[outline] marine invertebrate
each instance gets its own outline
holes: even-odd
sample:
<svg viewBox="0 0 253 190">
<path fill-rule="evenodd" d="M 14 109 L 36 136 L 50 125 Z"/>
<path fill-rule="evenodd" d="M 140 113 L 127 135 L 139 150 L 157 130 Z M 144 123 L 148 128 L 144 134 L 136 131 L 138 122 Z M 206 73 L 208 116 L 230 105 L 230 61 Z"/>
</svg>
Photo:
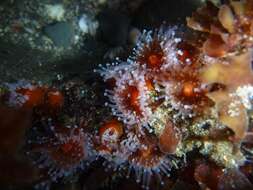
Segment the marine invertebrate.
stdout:
<svg viewBox="0 0 253 190">
<path fill-rule="evenodd" d="M 28 142 L 29 149 L 28 154 L 35 157 L 35 163 L 41 168 L 45 168 L 47 171 L 47 175 L 52 179 L 50 180 L 56 181 L 63 177 L 69 176 L 73 174 L 79 170 L 84 169 L 86 165 L 91 157 L 92 153 L 91 149 L 92 147 L 90 138 L 88 134 L 84 133 L 81 128 L 65 129 L 59 131 L 59 129 L 54 129 L 54 126 L 51 127 L 53 134 L 47 136 L 43 135 L 41 136 L 37 136 L 35 140 L 31 139 Z M 55 126 L 55 128 L 59 128 L 59 126 Z"/>
<path fill-rule="evenodd" d="M 12 83 L 14 84 L 9 83 L 7 84 L 8 90 L 8 102 L 13 106 L 23 107 L 28 108 L 32 108 L 36 106 L 41 106 L 44 102 L 44 96 L 47 90 L 47 87 L 43 87 L 38 85 L 34 85 L 26 81 L 22 80 L 17 83 Z"/>
<path fill-rule="evenodd" d="M 110 154 L 118 148 L 120 142 L 120 138 L 123 134 L 123 124 L 117 120 L 116 119 L 112 119 L 112 120 L 105 122 L 102 127 L 99 128 L 99 129 L 98 145 L 99 143 L 97 150 L 99 155 L 105 155 L 103 156 Z"/>
<path fill-rule="evenodd" d="M 64 103 L 64 98 L 62 93 L 58 90 L 52 87 L 45 86 L 34 83 L 31 83 L 27 81 L 23 80 L 22 80 L 15 83 L 7 83 L 6 86 L 5 100 L 4 103 L 8 105 L 13 106 L 17 108 L 21 108 L 30 109 L 39 108 L 41 111 L 44 110 L 44 112 L 55 112 L 59 111 L 62 107 Z"/>
<path fill-rule="evenodd" d="M 145 125 L 151 113 L 151 108 L 150 110 L 149 104 L 151 103 L 151 99 L 149 95 L 150 89 L 150 85 L 149 81 L 145 78 L 145 74 L 137 70 L 130 73 L 125 73 L 115 78 L 116 81 L 113 90 L 108 90 L 105 94 L 109 97 L 110 103 L 108 104 L 112 109 L 113 114 L 118 117 L 126 123 L 130 124 L 134 124 Z"/>
<path fill-rule="evenodd" d="M 134 172 L 136 180 L 137 183 L 141 183 L 143 188 L 148 189 L 149 189 L 151 180 L 151 178 L 156 177 L 161 185 L 163 185 L 162 175 L 169 176 L 170 176 L 170 172 L 172 168 L 172 167 L 176 167 L 176 163 L 173 159 L 168 157 L 166 154 L 162 153 L 159 149 L 153 142 L 148 139 L 141 139 L 141 145 L 129 156 L 128 161 L 129 161 L 128 176 L 129 177 L 132 171 Z"/>
<path fill-rule="evenodd" d="M 201 82 L 199 78 L 199 74 L 197 70 L 193 71 L 192 70 L 191 68 L 187 68 L 189 69 L 175 70 L 172 74 L 168 74 L 170 79 L 166 80 L 163 80 L 163 84 L 165 88 L 165 96 L 168 101 L 170 101 L 174 109 L 180 110 L 183 113 L 200 114 L 204 111 L 204 109 L 209 107 L 211 105 L 211 101 L 210 100 L 207 96 L 207 92 L 209 91 L 208 86 L 204 83 Z"/>
<path fill-rule="evenodd" d="M 114 169 L 112 170 L 117 171 L 123 169 L 124 169 L 125 166 L 128 158 L 132 153 L 140 144 L 136 135 L 132 132 L 130 132 L 124 124 L 115 119 L 113 119 L 106 122 L 99 128 L 98 134 L 99 135 L 94 138 L 93 139 L 94 143 L 94 147 L 96 151 L 97 156 L 101 157 L 105 159 L 104 164 L 106 170 Z M 127 130 L 128 132 L 126 133 Z"/>
<path fill-rule="evenodd" d="M 154 178 L 156 178 L 160 185 L 163 185 L 163 176 L 169 176 L 172 168 L 177 166 L 176 162 L 176 158 L 167 154 L 174 152 L 173 147 L 175 147 L 177 143 L 176 142 L 171 144 L 170 149 L 163 149 L 168 152 L 162 152 L 158 146 L 156 138 L 152 137 L 148 137 L 149 132 L 140 131 L 132 127 L 127 127 L 121 124 L 121 126 L 126 128 L 124 132 L 120 137 L 120 139 L 118 135 L 117 141 L 113 141 L 113 143 L 108 142 L 108 143 L 100 145 L 96 149 L 99 155 L 105 159 L 104 165 L 107 170 L 119 171 L 123 171 L 127 172 L 127 177 L 134 175 L 137 182 L 142 184 L 143 188 L 149 189 L 151 181 L 153 182 Z M 120 123 L 114 121 L 109 123 L 109 127 L 110 126 Z M 107 125 L 101 127 L 101 130 L 104 131 L 104 127 L 108 126 L 108 122 Z"/>
<path fill-rule="evenodd" d="M 106 144 L 111 142 L 115 142 L 120 138 L 123 133 L 123 128 L 121 123 L 116 120 L 112 120 L 107 122 L 99 129 L 99 136 L 102 144 L 106 145 Z"/>
<path fill-rule="evenodd" d="M 181 40 L 181 38 L 177 37 L 176 36 L 177 27 L 165 28 L 167 27 L 162 27 L 157 31 L 154 32 L 150 31 L 146 31 L 144 30 L 143 34 L 140 36 L 135 48 L 133 51 L 133 56 L 130 57 L 130 63 L 138 65 L 145 69 L 152 71 L 158 71 L 166 69 L 167 67 L 178 63 L 178 61 L 176 58 L 176 46 Z"/>
</svg>

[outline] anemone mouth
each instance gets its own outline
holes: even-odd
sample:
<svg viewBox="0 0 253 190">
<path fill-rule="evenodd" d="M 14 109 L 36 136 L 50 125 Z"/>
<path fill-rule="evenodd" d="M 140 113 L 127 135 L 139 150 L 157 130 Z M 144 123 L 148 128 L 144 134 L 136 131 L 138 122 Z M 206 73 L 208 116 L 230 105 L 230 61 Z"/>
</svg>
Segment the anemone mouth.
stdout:
<svg viewBox="0 0 253 190">
<path fill-rule="evenodd" d="M 134 71 L 136 72 L 127 73 L 117 80 L 116 81 L 116 85 L 113 90 L 114 91 L 109 91 L 108 95 L 109 99 L 112 104 L 109 104 L 113 111 L 114 115 L 118 117 L 119 119 L 124 121 L 124 123 L 131 124 L 141 124 L 147 122 L 148 119 L 151 113 L 151 110 L 149 106 L 150 102 L 151 102 L 150 93 L 153 90 L 151 81 L 146 79 L 145 74 L 139 71 Z"/>
<path fill-rule="evenodd" d="M 197 114 L 202 114 L 206 109 L 210 108 L 213 104 L 213 102 L 208 98 L 207 94 L 209 91 L 208 86 L 203 84 L 199 81 L 197 77 L 194 76 L 194 74 L 181 73 L 177 75 L 176 72 L 168 77 L 172 78 L 167 81 L 168 82 L 161 81 L 161 86 L 164 87 L 165 101 L 168 101 L 175 110 L 178 110 L 183 113 L 189 113 L 189 112 Z"/>
<path fill-rule="evenodd" d="M 161 45 L 159 39 L 155 38 L 150 43 L 145 45 L 136 57 L 136 63 L 146 67 L 147 68 L 153 70 L 159 70 L 161 67 L 165 62 L 165 53 L 162 46 Z"/>
<path fill-rule="evenodd" d="M 197 81 L 187 81 L 183 82 L 178 86 L 176 91 L 173 95 L 175 96 L 175 99 L 184 105 L 189 105 L 195 107 L 193 108 L 198 108 L 200 109 L 204 107 L 208 104 L 209 100 L 207 96 L 206 95 L 206 90 L 202 88 L 200 83 Z"/>
<path fill-rule="evenodd" d="M 153 32 L 144 31 L 139 40 L 135 49 L 134 48 L 133 56 L 129 59 L 131 63 L 132 63 L 137 66 L 141 66 L 142 69 L 149 71 L 153 71 L 157 72 L 165 69 L 171 65 L 176 64 L 178 63 L 178 59 L 176 57 L 176 45 L 181 39 L 176 37 L 175 34 L 177 27 L 173 27 L 165 30 L 165 28 L 161 27 L 161 29 L 152 33 Z"/>
<path fill-rule="evenodd" d="M 112 143 L 113 144 L 117 143 L 119 139 L 123 134 L 123 124 L 117 120 L 116 119 L 112 119 L 112 120 L 105 122 L 99 130 L 99 137 L 102 144 L 106 146 Z"/>
<path fill-rule="evenodd" d="M 124 105 L 124 109 L 129 110 L 137 115 L 137 117 L 142 117 L 142 111 L 141 111 L 139 99 L 140 99 L 140 93 L 137 87 L 133 85 L 129 85 L 125 87 L 125 89 L 118 95 L 120 96 L 122 100 L 122 104 Z"/>
</svg>

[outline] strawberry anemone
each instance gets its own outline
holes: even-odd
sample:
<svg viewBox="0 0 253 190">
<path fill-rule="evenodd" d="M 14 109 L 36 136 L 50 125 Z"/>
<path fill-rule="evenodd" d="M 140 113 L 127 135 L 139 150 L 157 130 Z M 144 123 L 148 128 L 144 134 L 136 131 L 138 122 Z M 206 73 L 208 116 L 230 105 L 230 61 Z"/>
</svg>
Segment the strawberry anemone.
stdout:
<svg viewBox="0 0 253 190">
<path fill-rule="evenodd" d="M 182 39 L 175 37 L 175 33 L 177 29 L 176 27 L 171 27 L 173 28 L 166 29 L 162 27 L 161 29 L 153 33 L 150 31 L 144 31 L 139 40 L 135 49 L 134 48 L 133 56 L 128 60 L 135 65 L 139 66 L 144 69 L 150 71 L 160 71 L 165 69 L 170 65 L 178 63 L 178 60 L 174 58 L 176 57 L 176 53 L 175 49 L 177 42 L 178 44 L 181 40 Z"/>
<path fill-rule="evenodd" d="M 117 142 L 118 139 L 122 136 L 123 132 L 123 126 L 120 122 L 115 119 L 114 119 L 105 123 L 99 130 L 99 135 L 101 142 L 101 143 L 105 145 L 109 143 L 113 143 Z"/>
<path fill-rule="evenodd" d="M 16 83 L 8 83 L 7 86 L 8 90 L 7 91 L 7 104 L 13 107 L 29 109 L 38 108 L 42 111 L 46 112 L 50 112 L 50 113 L 59 111 L 62 107 L 64 103 L 64 97 L 62 93 L 58 90 L 53 88 L 49 88 L 48 86 L 44 86 L 36 84 L 33 84 L 22 80 Z"/>
<path fill-rule="evenodd" d="M 151 100 L 149 95 L 151 90 L 152 90 L 151 86 L 150 81 L 145 79 L 145 74 L 137 70 L 130 73 L 124 73 L 120 78 L 116 78 L 115 87 L 111 90 L 107 90 L 106 94 L 111 102 L 106 104 L 112 108 L 112 113 L 125 123 L 131 125 L 135 124 L 144 125 L 146 124 L 151 114 L 151 110 L 150 106 Z"/>
<path fill-rule="evenodd" d="M 176 74 L 173 76 L 173 80 L 166 92 L 172 101 L 173 106 L 177 109 L 190 110 L 195 112 L 195 113 L 199 112 L 207 106 L 210 102 L 209 98 L 206 96 L 207 90 L 206 86 L 202 84 L 194 74 L 190 74 L 181 72 L 182 73 Z"/>
<path fill-rule="evenodd" d="M 151 181 L 153 177 L 157 178 L 161 185 L 165 184 L 164 183 L 162 179 L 164 175 L 170 177 L 170 174 L 172 167 L 176 167 L 176 162 L 174 162 L 172 158 L 165 154 L 160 151 L 159 147 L 157 147 L 153 139 L 149 139 L 149 137 L 140 137 L 139 140 L 141 144 L 128 158 L 129 165 L 127 178 L 128 177 L 133 173 L 135 174 L 136 182 L 142 184 L 142 188 L 149 189 Z"/>
<path fill-rule="evenodd" d="M 29 140 L 27 144 L 31 147 L 28 153 L 34 160 L 35 164 L 47 171 L 47 176 L 53 181 L 58 181 L 60 178 L 72 175 L 79 170 L 83 170 L 87 164 L 91 161 L 92 155 L 92 146 L 91 141 L 89 135 L 85 133 L 81 128 L 66 129 L 60 130 L 55 130 L 51 127 L 52 131 L 52 135 L 47 135 L 39 136 L 34 140 Z"/>
<path fill-rule="evenodd" d="M 173 109 L 179 110 L 183 113 L 190 113 L 188 112 L 201 113 L 207 107 L 211 105 L 211 100 L 207 97 L 207 93 L 210 91 L 210 87 L 203 82 L 202 82 L 200 77 L 200 73 L 202 66 L 200 59 L 198 56 L 198 49 L 192 45 L 186 42 L 180 42 L 177 47 L 177 59 L 179 60 L 179 64 L 168 68 L 167 70 L 163 71 L 161 75 L 159 75 L 157 80 L 160 86 L 164 89 L 165 97 L 172 105 Z"/>
<path fill-rule="evenodd" d="M 111 154 L 114 150 L 118 148 L 119 144 L 120 137 L 123 135 L 124 131 L 123 124 L 116 119 L 111 119 L 111 120 L 104 122 L 100 128 L 99 127 L 98 136 L 96 140 L 97 142 L 97 150 L 99 155 L 106 155 Z"/>
<path fill-rule="evenodd" d="M 127 161 L 127 159 L 136 148 L 138 145 L 139 147 L 139 142 L 136 136 L 133 132 L 127 131 L 129 132 L 125 133 L 125 125 L 117 120 L 118 119 L 112 119 L 102 124 L 101 125 L 98 132 L 98 136 L 93 139 L 95 143 L 94 144 L 96 151 L 97 155 L 105 159 L 104 164 L 106 170 L 114 169 L 115 171 L 120 169 L 124 167 Z"/>
<path fill-rule="evenodd" d="M 10 106 L 26 108 L 32 108 L 36 106 L 42 106 L 45 100 L 45 95 L 48 88 L 43 86 L 35 85 L 23 80 L 22 80 L 15 83 L 8 83 L 7 86 L 9 94 L 8 95 L 8 103 Z"/>
</svg>

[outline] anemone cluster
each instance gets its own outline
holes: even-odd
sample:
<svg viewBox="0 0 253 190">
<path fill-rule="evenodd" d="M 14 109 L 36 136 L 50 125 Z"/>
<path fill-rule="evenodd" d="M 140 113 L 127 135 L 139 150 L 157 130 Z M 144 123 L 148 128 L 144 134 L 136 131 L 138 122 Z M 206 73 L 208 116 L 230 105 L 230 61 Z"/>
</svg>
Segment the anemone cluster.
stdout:
<svg viewBox="0 0 253 190">
<path fill-rule="evenodd" d="M 130 56 L 125 60 L 118 59 L 112 64 L 102 65 L 95 71 L 101 75 L 105 82 L 105 113 L 96 124 L 89 122 L 97 116 L 92 109 L 83 109 L 83 105 L 88 103 L 84 100 L 82 85 L 77 86 L 73 83 L 69 83 L 58 89 L 24 82 L 16 84 L 6 84 L 1 100 L 10 106 L 26 108 L 32 108 L 34 112 L 33 126 L 27 136 L 27 153 L 39 167 L 43 168 L 48 181 L 57 181 L 75 174 L 86 169 L 89 164 L 103 158 L 104 165 L 107 170 L 126 174 L 127 177 L 133 177 L 147 190 L 154 181 L 164 185 L 164 178 L 175 175 L 191 165 L 188 161 L 192 162 L 195 179 L 203 189 L 229 189 L 240 184 L 239 190 L 242 186 L 253 187 L 247 178 L 249 173 L 244 167 L 251 162 L 253 157 L 252 139 L 253 78 L 252 67 L 253 25 L 253 0 L 244 0 L 227 3 L 218 7 L 209 2 L 206 6 L 200 8 L 187 19 L 188 26 L 193 29 L 190 33 L 176 26 L 162 27 L 155 31 L 144 31 L 140 37 Z M 194 153 L 198 157 L 197 161 L 188 157 Z M 234 184 L 231 179 L 238 178 L 240 182 Z"/>
<path fill-rule="evenodd" d="M 247 22 L 248 27 L 252 26 L 251 13 L 249 9 L 251 1 L 245 2 L 233 2 L 228 5 L 223 5 L 219 8 L 210 3 L 196 11 L 192 17 L 187 19 L 189 27 L 205 32 L 188 37 L 178 27 L 163 27 L 156 31 L 144 31 L 132 53 L 126 61 L 119 61 L 105 67 L 101 66 L 98 71 L 109 86 L 105 93 L 109 101 L 105 104 L 110 107 L 114 116 L 124 125 L 125 133 L 133 132 L 139 140 L 134 147 L 140 147 L 122 156 L 127 163 L 128 167 L 133 168 L 138 182 L 142 178 L 143 187 L 149 188 L 149 180 L 158 174 L 168 175 L 172 169 L 184 165 L 185 156 L 195 149 L 203 156 L 208 158 L 216 164 L 225 169 L 237 168 L 249 159 L 243 154 L 242 145 L 250 129 L 250 114 L 252 107 L 252 86 L 253 78 L 251 66 L 252 58 L 252 34 L 242 21 Z M 115 149 L 113 154 L 117 161 L 117 153 L 122 147 Z M 240 9 L 246 10 L 239 15 L 234 9 Z M 126 140 L 123 134 L 117 144 L 121 144 L 122 140 Z M 142 148 L 143 144 L 148 153 L 143 154 Z M 160 160 L 164 160 L 165 165 L 161 165 Z M 131 158 L 137 153 L 138 157 Z M 233 41 L 234 37 L 239 41 Z M 216 27 L 216 31 L 211 30 Z M 159 181 L 163 183 L 159 176 Z M 233 27 L 233 30 L 227 27 Z"/>
</svg>

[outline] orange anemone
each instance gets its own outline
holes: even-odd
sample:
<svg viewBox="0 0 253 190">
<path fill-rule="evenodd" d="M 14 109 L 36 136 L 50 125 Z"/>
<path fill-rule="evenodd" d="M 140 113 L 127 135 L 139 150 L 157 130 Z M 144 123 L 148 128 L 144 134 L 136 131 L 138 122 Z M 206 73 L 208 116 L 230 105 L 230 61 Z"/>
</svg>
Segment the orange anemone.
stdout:
<svg viewBox="0 0 253 190">
<path fill-rule="evenodd" d="M 117 141 L 122 135 L 123 133 L 123 127 L 122 123 L 115 119 L 112 119 L 112 120 L 105 123 L 99 130 L 99 135 L 102 142 L 102 143 L 113 142 Z"/>
</svg>

